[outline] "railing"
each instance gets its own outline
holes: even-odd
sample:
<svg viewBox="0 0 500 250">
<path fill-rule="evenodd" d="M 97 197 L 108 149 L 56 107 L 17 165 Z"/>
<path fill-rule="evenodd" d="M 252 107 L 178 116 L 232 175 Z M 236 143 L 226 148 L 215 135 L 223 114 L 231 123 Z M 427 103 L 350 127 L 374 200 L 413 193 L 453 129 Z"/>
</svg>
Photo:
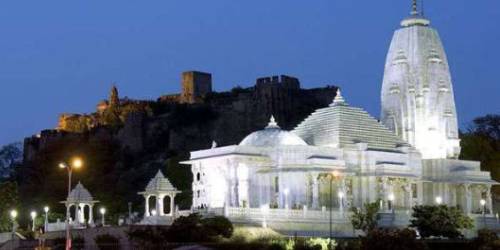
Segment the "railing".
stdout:
<svg viewBox="0 0 500 250">
<path fill-rule="evenodd" d="M 330 211 L 326 209 L 319 210 L 297 209 L 281 209 L 259 208 L 231 207 L 226 207 L 224 213 L 227 217 L 233 220 L 240 220 L 257 221 L 261 220 L 276 221 L 284 220 L 289 221 L 289 220 L 298 221 L 328 221 L 330 218 Z M 348 220 L 351 213 L 349 212 L 341 212 L 337 210 L 332 212 L 332 220 L 339 222 L 344 222 Z"/>
</svg>

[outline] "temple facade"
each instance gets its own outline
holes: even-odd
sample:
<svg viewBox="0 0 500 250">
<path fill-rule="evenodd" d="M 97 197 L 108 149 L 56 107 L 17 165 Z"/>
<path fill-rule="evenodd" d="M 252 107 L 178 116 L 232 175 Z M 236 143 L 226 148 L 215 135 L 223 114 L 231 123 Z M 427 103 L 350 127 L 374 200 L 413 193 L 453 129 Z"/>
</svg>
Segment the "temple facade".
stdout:
<svg viewBox="0 0 500 250">
<path fill-rule="evenodd" d="M 333 220 L 338 234 L 353 232 L 348 218 L 350 207 L 360 208 L 368 202 L 378 202 L 382 214 L 381 225 L 408 226 L 412 206 L 424 204 L 443 204 L 460 207 L 466 214 L 483 219 L 482 227 L 491 222 L 498 226 L 492 212 L 491 186 L 496 184 L 488 172 L 481 171 L 479 162 L 457 160 L 460 152 L 456 111 L 450 73 L 446 56 L 437 32 L 429 26 L 430 22 L 419 13 L 415 5 L 410 17 L 401 22 L 402 27 L 395 32 L 387 57 L 381 95 L 381 123 L 361 108 L 348 105 L 339 91 L 330 106 L 316 110 L 291 131 L 282 130 L 273 116 L 265 128 L 250 134 L 237 145 L 226 146 L 191 152 L 190 160 L 183 163 L 190 165 L 193 175 L 193 209 L 205 208 L 223 213 L 235 222 L 249 223 L 258 222 L 282 231 L 325 231 L 329 222 Z"/>
</svg>

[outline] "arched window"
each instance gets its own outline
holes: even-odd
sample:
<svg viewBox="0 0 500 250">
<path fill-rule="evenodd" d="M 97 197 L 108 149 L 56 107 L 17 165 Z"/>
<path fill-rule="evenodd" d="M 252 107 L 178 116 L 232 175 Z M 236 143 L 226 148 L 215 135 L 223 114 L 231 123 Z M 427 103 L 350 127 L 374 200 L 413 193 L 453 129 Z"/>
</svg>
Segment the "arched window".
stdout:
<svg viewBox="0 0 500 250">
<path fill-rule="evenodd" d="M 198 172 L 196 175 L 196 180 L 199 181 L 200 181 L 201 177 L 200 173 Z"/>
</svg>

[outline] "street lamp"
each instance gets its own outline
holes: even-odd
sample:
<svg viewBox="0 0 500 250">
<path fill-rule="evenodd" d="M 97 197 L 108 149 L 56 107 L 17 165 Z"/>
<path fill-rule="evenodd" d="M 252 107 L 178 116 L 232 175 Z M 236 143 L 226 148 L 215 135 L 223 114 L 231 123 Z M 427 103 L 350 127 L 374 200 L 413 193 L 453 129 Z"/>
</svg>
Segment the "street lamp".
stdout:
<svg viewBox="0 0 500 250">
<path fill-rule="evenodd" d="M 32 230 L 34 233 L 35 229 L 35 221 L 37 216 L 37 212 L 36 211 L 32 211 L 30 214 L 32 221 Z"/>
<path fill-rule="evenodd" d="M 442 203 L 442 197 L 441 196 L 437 196 L 436 198 L 435 196 L 435 200 L 436 204 L 441 205 Z"/>
<path fill-rule="evenodd" d="M 329 173 L 323 173 L 318 176 L 320 178 L 328 178 L 329 180 L 330 202 L 329 200 L 330 205 L 329 218 L 329 234 L 330 242 L 331 242 L 332 242 L 333 236 L 332 226 L 333 220 L 332 222 L 333 208 L 333 181 L 334 179 L 338 179 L 340 177 L 340 173 L 337 171 L 335 170 Z M 331 243 L 329 248 L 332 249 L 332 247 Z"/>
<path fill-rule="evenodd" d="M 16 226 L 16 220 L 18 213 L 16 210 L 12 210 L 10 211 L 10 215 L 12 222 L 12 240 L 14 240 L 15 236 L 16 228 L 17 224 Z"/>
<path fill-rule="evenodd" d="M 286 188 L 283 190 L 285 198 L 284 200 L 285 206 L 284 205 L 285 209 L 287 209 L 289 208 L 288 203 L 288 198 L 289 190 L 290 189 Z"/>
<path fill-rule="evenodd" d="M 263 216 L 263 220 L 262 225 L 263 228 L 267 228 L 266 216 L 269 211 L 269 205 L 267 204 L 263 204 L 265 205 L 261 205 L 260 210 L 261 208 L 261 212 Z"/>
<path fill-rule="evenodd" d="M 390 193 L 388 196 L 388 199 L 390 203 L 390 208 L 392 213 L 394 213 L 394 203 L 395 197 L 394 193 Z"/>
<path fill-rule="evenodd" d="M 72 160 L 70 164 L 63 162 L 60 163 L 59 166 L 62 169 L 66 169 L 68 174 L 68 183 L 67 198 L 69 198 L 71 191 L 71 181 L 72 173 L 73 169 L 78 169 L 82 167 L 83 165 L 83 161 L 79 158 L 77 157 Z M 69 204 L 66 204 L 66 240 L 65 249 L 67 250 L 71 250 L 71 245 L 70 226 L 69 220 L 70 218 L 70 213 Z"/>
<path fill-rule="evenodd" d="M 103 227 L 105 224 L 105 217 L 106 209 L 103 207 L 101 207 L 99 211 L 100 211 L 101 217 L 101 221 Z"/>
<path fill-rule="evenodd" d="M 45 234 L 48 230 L 48 216 L 49 208 L 50 207 L 46 206 L 44 208 L 45 215 L 44 228 L 44 229 Z"/>
<path fill-rule="evenodd" d="M 482 199 L 480 201 L 481 208 L 482 206 L 482 211 L 483 219 L 484 227 L 486 228 L 485 210 L 486 200 Z"/>
<path fill-rule="evenodd" d="M 342 214 L 343 212 L 343 205 L 344 207 L 343 201 L 344 193 L 343 191 L 339 191 L 338 193 L 339 201 L 339 210 Z"/>
</svg>

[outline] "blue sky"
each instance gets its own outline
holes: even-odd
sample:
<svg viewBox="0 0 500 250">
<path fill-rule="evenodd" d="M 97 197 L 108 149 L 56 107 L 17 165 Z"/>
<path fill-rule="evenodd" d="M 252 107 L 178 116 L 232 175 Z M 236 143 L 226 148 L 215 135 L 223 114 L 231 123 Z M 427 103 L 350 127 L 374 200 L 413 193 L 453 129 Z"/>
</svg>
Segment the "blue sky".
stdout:
<svg viewBox="0 0 500 250">
<path fill-rule="evenodd" d="M 385 58 L 393 31 L 397 28 L 401 19 L 407 16 L 410 9 L 411 0 L 358 1 L 354 0 L 259 0 L 247 1 L 225 0 L 105 0 L 68 1 L 64 0 L 27 0 L 23 1 L 0 1 L 0 144 L 17 141 L 42 129 L 56 127 L 58 114 L 65 112 L 92 112 L 99 100 L 106 98 L 112 83 L 117 82 L 121 95 L 136 98 L 154 99 L 162 94 L 179 92 L 180 72 L 195 69 L 213 73 L 215 90 L 226 90 L 236 85 L 251 86 L 257 77 L 278 74 L 287 74 L 299 77 L 306 88 L 335 84 L 343 87 L 343 94 L 350 104 L 363 107 L 376 117 L 379 113 L 381 83 Z M 442 0 L 438 1 L 426 1 L 425 11 L 433 26 L 438 29 L 446 49 L 451 67 L 459 118 L 462 128 L 475 117 L 489 113 L 500 113 L 499 59 L 500 55 L 500 0 Z"/>
</svg>

